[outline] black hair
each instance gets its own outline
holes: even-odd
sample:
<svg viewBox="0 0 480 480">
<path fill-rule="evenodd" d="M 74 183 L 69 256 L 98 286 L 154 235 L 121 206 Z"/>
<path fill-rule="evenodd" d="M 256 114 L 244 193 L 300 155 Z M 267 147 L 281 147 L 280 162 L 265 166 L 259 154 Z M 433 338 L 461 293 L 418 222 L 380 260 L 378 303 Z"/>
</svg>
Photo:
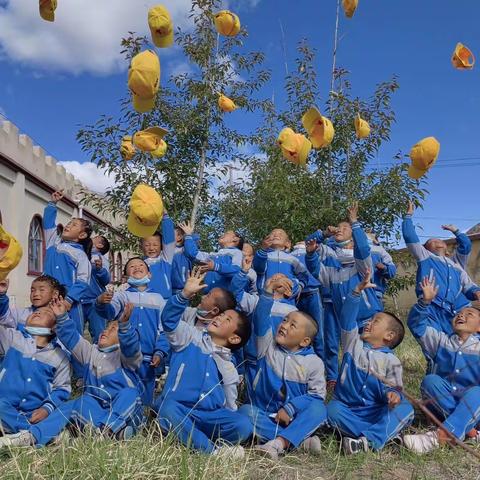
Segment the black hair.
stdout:
<svg viewBox="0 0 480 480">
<path fill-rule="evenodd" d="M 219 291 L 219 296 L 215 299 L 215 303 L 220 313 L 227 311 L 225 310 L 230 310 L 235 309 L 236 305 L 236 301 L 234 295 L 229 291 L 223 288 L 216 287 L 211 290 Z"/>
<path fill-rule="evenodd" d="M 404 338 L 405 332 L 405 328 L 401 320 L 394 314 L 385 310 L 384 314 L 388 315 L 389 319 L 389 326 L 390 330 L 394 332 L 395 336 L 393 340 L 392 340 L 390 344 L 390 348 L 394 349 L 401 344 Z"/>
<path fill-rule="evenodd" d="M 124 266 L 123 273 L 123 275 L 127 276 L 127 268 L 130 262 L 134 260 L 139 260 L 143 262 L 146 266 L 148 271 L 150 272 L 150 270 L 149 266 L 145 261 L 144 259 L 138 256 L 134 257 L 132 257 L 128 259 Z"/>
<path fill-rule="evenodd" d="M 97 236 L 100 238 L 101 238 L 104 244 L 104 245 L 101 249 L 97 250 L 103 255 L 106 255 L 110 250 L 111 246 L 109 241 L 105 236 L 101 235 Z"/>
<path fill-rule="evenodd" d="M 295 311 L 291 313 L 300 313 L 307 321 L 308 322 L 305 328 L 306 336 L 310 338 L 312 342 L 312 344 L 318 332 L 318 325 L 316 321 L 308 314 L 302 311 Z"/>
<path fill-rule="evenodd" d="M 244 246 L 245 241 L 244 237 L 237 232 L 235 232 L 236 237 L 240 238 L 239 239 L 238 243 L 237 248 L 241 250 L 243 249 L 243 244 Z"/>
<path fill-rule="evenodd" d="M 238 316 L 237 327 L 233 334 L 240 336 L 241 340 L 238 344 L 232 345 L 231 344 L 229 348 L 233 351 L 239 350 L 241 348 L 246 345 L 246 344 L 250 338 L 251 334 L 251 324 L 247 317 L 243 312 L 235 311 Z"/>
<path fill-rule="evenodd" d="M 77 218 L 82 223 L 83 227 L 83 231 L 87 236 L 83 239 L 81 239 L 77 242 L 82 245 L 83 249 L 87 256 L 90 261 L 91 259 L 91 255 L 93 246 L 93 242 L 91 238 L 92 232 L 93 234 L 93 229 L 92 225 L 90 221 L 83 218 Z"/>
<path fill-rule="evenodd" d="M 67 291 L 65 286 L 61 284 L 58 280 L 53 277 L 49 275 L 43 274 L 43 275 L 36 277 L 32 282 L 32 284 L 36 282 L 44 282 L 48 284 L 49 284 L 52 289 L 57 290 L 60 297 L 65 298 Z"/>
</svg>

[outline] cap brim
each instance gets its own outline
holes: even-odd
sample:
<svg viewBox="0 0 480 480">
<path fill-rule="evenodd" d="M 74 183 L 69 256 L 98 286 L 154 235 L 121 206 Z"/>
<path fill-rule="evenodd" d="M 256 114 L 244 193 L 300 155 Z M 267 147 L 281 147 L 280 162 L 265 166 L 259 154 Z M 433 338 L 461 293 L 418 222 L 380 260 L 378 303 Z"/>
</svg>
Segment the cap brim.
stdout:
<svg viewBox="0 0 480 480">
<path fill-rule="evenodd" d="M 144 113 L 148 112 L 153 109 L 153 108 L 155 104 L 155 97 L 149 99 L 145 99 L 134 94 L 132 94 L 132 100 L 133 106 L 136 111 L 140 113 Z"/>
<path fill-rule="evenodd" d="M 141 238 L 145 238 L 153 235 L 157 231 L 160 221 L 157 225 L 151 226 L 146 226 L 140 223 L 132 213 L 130 210 L 127 222 L 127 227 L 130 232 L 134 235 Z"/>
<path fill-rule="evenodd" d="M 298 164 L 302 166 L 306 166 L 306 161 L 311 150 L 312 146 L 311 142 L 310 141 L 306 139 L 303 144 L 298 156 Z"/>
<path fill-rule="evenodd" d="M 419 179 L 420 178 L 427 173 L 428 169 L 427 170 L 423 170 L 419 169 L 412 165 L 411 164 L 408 168 L 408 174 L 411 178 L 415 179 Z"/>
<path fill-rule="evenodd" d="M 171 32 L 167 35 L 160 35 L 156 32 L 151 30 L 151 32 L 152 40 L 155 46 L 159 48 L 165 48 L 169 47 L 173 44 L 174 40 L 174 36 L 173 31 Z"/>
</svg>

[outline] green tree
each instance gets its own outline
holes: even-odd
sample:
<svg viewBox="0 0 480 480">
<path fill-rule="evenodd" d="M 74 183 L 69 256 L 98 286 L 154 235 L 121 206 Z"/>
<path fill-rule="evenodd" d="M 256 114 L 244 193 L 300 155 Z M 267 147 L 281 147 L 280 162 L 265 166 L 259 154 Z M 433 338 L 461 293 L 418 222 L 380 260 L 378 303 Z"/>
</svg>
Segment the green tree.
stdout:
<svg viewBox="0 0 480 480">
<path fill-rule="evenodd" d="M 220 0 L 193 0 L 190 15 L 193 26 L 191 32 L 176 28 L 175 41 L 180 46 L 187 68 L 185 73 L 171 74 L 166 81 L 164 73 L 154 109 L 147 114 L 139 114 L 132 108 L 128 91 L 121 103 L 121 115 L 117 118 L 104 114 L 93 124 L 82 127 L 77 136 L 82 148 L 92 161 L 114 176 L 116 183 L 103 197 L 87 194 L 87 201 L 100 210 L 125 218 L 132 189 L 140 182 L 145 182 L 161 193 L 170 214 L 176 219 L 200 220 L 209 232 L 213 224 L 206 219 L 212 216 L 214 204 L 210 190 L 226 161 L 233 157 L 246 159 L 238 148 L 253 141 L 252 132 L 240 132 L 230 127 L 224 113 L 216 106 L 220 92 L 233 99 L 241 110 L 229 115 L 241 115 L 265 108 L 265 102 L 254 98 L 256 94 L 269 79 L 270 73 L 261 67 L 265 56 L 260 52 L 243 52 L 242 45 L 248 34 L 244 29 L 235 37 L 224 38 L 218 36 L 214 28 L 213 13 L 220 9 Z M 119 148 L 123 136 L 153 125 L 163 126 L 171 133 L 165 137 L 168 147 L 166 155 L 158 160 L 147 153 L 138 152 L 132 160 L 125 162 L 120 155 Z M 127 62 L 143 48 L 150 48 L 148 39 L 131 32 L 122 41 L 122 51 Z M 130 238 L 132 246 L 135 240 L 129 237 L 124 226 L 125 238 Z"/>
<path fill-rule="evenodd" d="M 336 90 L 331 92 L 325 102 L 321 101 L 318 89 L 317 73 L 315 69 L 315 51 L 303 40 L 299 45 L 295 71 L 287 75 L 285 82 L 286 101 L 283 109 L 272 103 L 265 111 L 265 118 L 257 133 L 259 155 L 243 167 L 249 170 L 248 177 L 235 185 L 224 189 L 218 213 L 227 227 L 242 227 L 251 241 L 257 242 L 276 226 L 282 226 L 295 241 L 303 239 L 309 232 L 337 223 L 346 217 L 346 207 L 353 200 L 360 201 L 360 217 L 364 225 L 384 239 L 391 241 L 399 238 L 399 220 L 404 212 L 408 197 L 419 203 L 426 193 L 422 185 L 408 177 L 406 164 L 399 153 L 389 167 L 374 169 L 371 162 L 377 155 L 382 144 L 389 141 L 391 128 L 395 118 L 391 105 L 392 94 L 399 88 L 396 78 L 377 84 L 371 98 L 365 99 L 353 96 L 347 70 L 338 69 L 334 71 Z M 323 113 L 331 119 L 335 128 L 335 137 L 330 147 L 311 151 L 306 169 L 292 164 L 284 160 L 276 143 L 277 134 L 284 126 L 302 132 L 301 116 L 312 105 L 324 103 Z M 371 134 L 367 139 L 357 140 L 354 128 L 354 119 L 358 113 L 371 124 Z"/>
</svg>

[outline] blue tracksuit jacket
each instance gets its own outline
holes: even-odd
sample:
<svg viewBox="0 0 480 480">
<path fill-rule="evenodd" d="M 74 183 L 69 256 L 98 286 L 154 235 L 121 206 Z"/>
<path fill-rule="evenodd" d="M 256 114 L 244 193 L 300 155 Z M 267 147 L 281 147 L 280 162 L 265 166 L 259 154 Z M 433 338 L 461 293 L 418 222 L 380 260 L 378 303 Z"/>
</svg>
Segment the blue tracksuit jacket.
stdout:
<svg viewBox="0 0 480 480">
<path fill-rule="evenodd" d="M 109 284 L 111 280 L 109 260 L 107 256 L 101 254 L 94 249 L 92 252 L 92 256 L 91 263 L 92 263 L 91 280 L 90 284 L 93 300 L 94 301 L 101 294 L 106 291 L 105 287 Z M 99 269 L 96 268 L 94 262 L 99 258 L 102 262 L 102 267 Z"/>
<path fill-rule="evenodd" d="M 164 400 L 174 401 L 191 408 L 209 411 L 224 408 L 236 411 L 237 388 L 239 377 L 234 365 L 231 360 L 231 351 L 227 348 L 216 345 L 212 340 L 209 334 L 181 320 L 189 302 L 180 293 L 169 299 L 162 313 L 162 324 L 172 351 L 168 375 L 162 393 L 157 402 L 159 408 Z"/>
<path fill-rule="evenodd" d="M 152 276 L 149 286 L 150 290 L 160 294 L 166 299 L 172 295 L 172 266 L 175 253 L 175 242 L 174 223 L 168 215 L 164 214 L 161 225 L 162 243 L 162 250 L 160 255 L 154 258 L 144 257 L 145 261 L 149 267 Z"/>
<path fill-rule="evenodd" d="M 302 291 L 303 292 L 307 292 L 319 289 L 321 285 L 317 278 L 316 278 L 307 270 L 308 281 Z M 302 264 L 306 267 L 306 250 L 305 246 L 301 245 L 302 246 L 295 246 L 293 251 L 291 253 L 294 257 L 298 258 Z"/>
<path fill-rule="evenodd" d="M 32 306 L 24 308 L 14 308 L 10 307 L 9 302 L 9 298 L 7 294 L 0 294 L 0 325 L 11 328 L 17 328 L 18 325 L 25 325 L 27 318 L 37 309 Z"/>
<path fill-rule="evenodd" d="M 390 254 L 380 245 L 372 245 L 371 250 L 373 269 L 373 282 L 377 285 L 375 289 L 379 298 L 383 298 L 388 285 L 388 281 L 396 276 L 396 267 Z M 387 267 L 383 270 L 377 269 L 376 264 L 381 263 Z"/>
</svg>

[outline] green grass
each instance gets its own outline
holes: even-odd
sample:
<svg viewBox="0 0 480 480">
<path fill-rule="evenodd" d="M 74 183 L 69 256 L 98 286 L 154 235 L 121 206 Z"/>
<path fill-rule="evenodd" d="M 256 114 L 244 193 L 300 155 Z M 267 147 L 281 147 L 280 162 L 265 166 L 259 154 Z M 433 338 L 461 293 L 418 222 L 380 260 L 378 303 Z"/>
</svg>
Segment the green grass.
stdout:
<svg viewBox="0 0 480 480">
<path fill-rule="evenodd" d="M 0 479 L 40 480 L 45 479 L 106 479 L 110 480 L 123 479 L 133 480 L 142 479 L 236 480 L 249 479 L 255 480 L 272 479 L 278 480 L 317 479 L 376 479 L 395 480 L 480 479 L 480 462 L 460 448 L 444 448 L 424 456 L 418 456 L 398 447 L 390 446 L 378 453 L 371 452 L 347 458 L 339 451 L 339 443 L 333 434 L 326 433 L 322 438 L 322 452 L 319 457 L 296 452 L 291 453 L 276 463 L 257 456 L 248 448 L 246 459 L 239 462 L 193 453 L 179 445 L 171 436 L 163 437 L 153 424 L 141 434 L 126 442 L 102 440 L 88 434 L 67 445 L 60 445 L 39 449 L 29 448 L 4 451 L 0 455 Z M 396 352 L 404 365 L 404 383 L 407 391 L 418 397 L 419 385 L 425 371 L 425 364 L 419 347 L 408 333 L 405 340 Z M 419 416 L 410 430 L 425 429 L 425 419 Z"/>
</svg>

